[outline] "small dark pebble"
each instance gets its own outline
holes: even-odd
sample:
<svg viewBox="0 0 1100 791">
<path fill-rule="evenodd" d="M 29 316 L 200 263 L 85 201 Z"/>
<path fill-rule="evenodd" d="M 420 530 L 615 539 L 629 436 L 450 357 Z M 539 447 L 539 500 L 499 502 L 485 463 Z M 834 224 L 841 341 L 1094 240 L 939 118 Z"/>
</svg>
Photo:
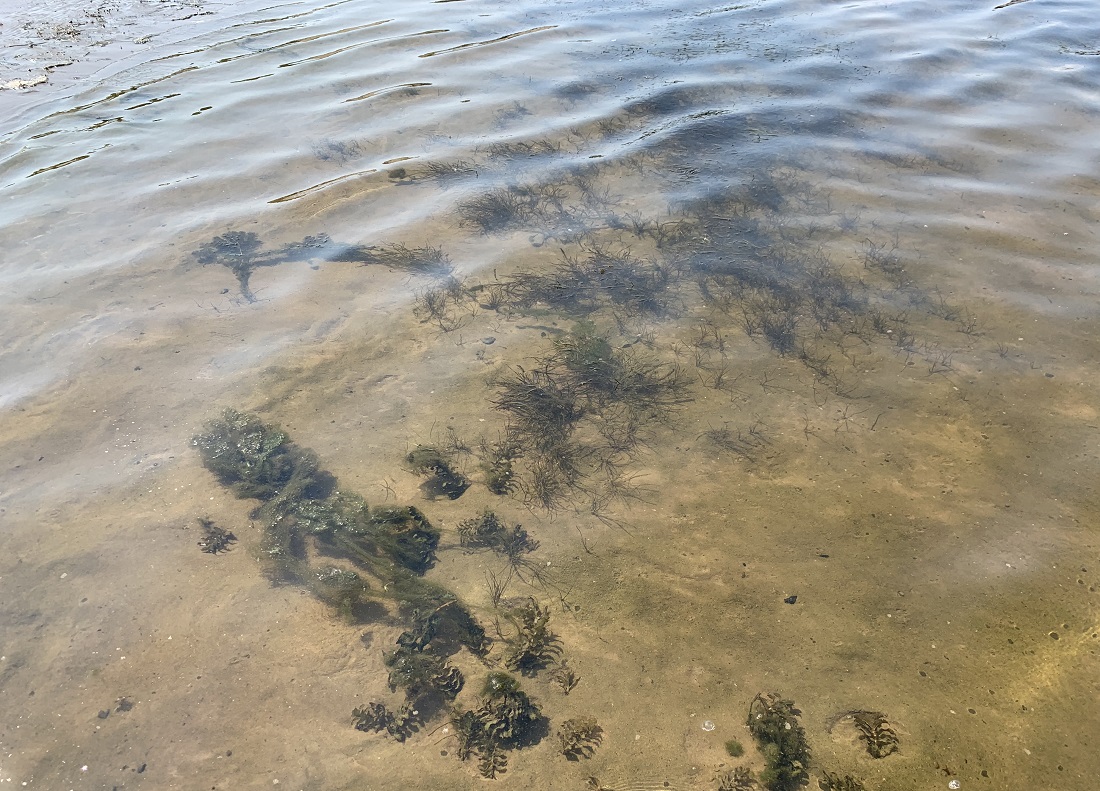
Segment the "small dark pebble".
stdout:
<svg viewBox="0 0 1100 791">
<path fill-rule="evenodd" d="M 104 720 L 109 717 L 110 711 L 108 710 L 100 710 L 97 715 L 99 719 Z"/>
<path fill-rule="evenodd" d="M 830 555 L 825 553 L 819 553 L 818 556 L 820 558 L 824 558 L 826 559 L 830 557 Z"/>
<path fill-rule="evenodd" d="M 482 343 L 486 345 L 490 345 L 495 343 L 496 338 L 492 336 L 487 336 L 482 339 Z"/>
<path fill-rule="evenodd" d="M 147 765 L 146 763 L 142 763 L 136 770 L 136 772 L 140 774 L 143 773 L 146 769 Z"/>
<path fill-rule="evenodd" d="M 118 698 L 116 709 L 117 712 L 127 712 L 131 710 L 135 704 L 126 697 Z"/>
<path fill-rule="evenodd" d="M 448 756 L 448 751 L 444 749 L 440 751 L 440 755 L 444 757 Z"/>
<path fill-rule="evenodd" d="M 1054 374 L 1050 373 L 1046 373 L 1045 376 L 1047 378 L 1054 378 Z"/>
<path fill-rule="evenodd" d="M 1052 639 L 1057 640 L 1059 639 L 1059 633 L 1053 631 L 1049 633 L 1049 635 Z"/>
<path fill-rule="evenodd" d="M 976 710 L 973 708 L 968 708 L 968 712 L 973 715 L 976 714 Z"/>
<path fill-rule="evenodd" d="M 227 288 L 223 288 L 220 293 L 223 294 L 229 293 L 229 289 Z"/>
<path fill-rule="evenodd" d="M 784 603 L 792 605 L 797 602 L 797 595 L 792 595 L 783 599 Z"/>
<path fill-rule="evenodd" d="M 921 677 L 927 677 L 927 673 L 924 671 L 922 670 L 918 671 L 918 672 Z"/>
<path fill-rule="evenodd" d="M 981 772 L 981 776 L 985 778 L 988 778 L 989 776 L 987 770 L 982 770 Z"/>
</svg>

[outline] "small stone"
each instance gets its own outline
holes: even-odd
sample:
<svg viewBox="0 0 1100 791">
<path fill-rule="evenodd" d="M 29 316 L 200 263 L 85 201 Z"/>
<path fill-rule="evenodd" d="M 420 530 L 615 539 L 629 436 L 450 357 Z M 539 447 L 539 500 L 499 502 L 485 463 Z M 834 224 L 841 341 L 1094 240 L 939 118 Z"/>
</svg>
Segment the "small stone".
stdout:
<svg viewBox="0 0 1100 791">
<path fill-rule="evenodd" d="M 99 719 L 103 720 L 107 719 L 110 713 L 109 710 L 100 710 L 97 715 Z"/>
<path fill-rule="evenodd" d="M 488 345 L 495 344 L 496 338 L 492 336 L 487 336 L 481 339 L 483 344 Z"/>
<path fill-rule="evenodd" d="M 783 599 L 785 604 L 794 605 L 797 601 L 797 595 L 791 595 Z"/>
<path fill-rule="evenodd" d="M 715 731 L 716 726 L 714 722 L 710 720 L 706 720 L 702 725 L 702 729 L 707 732 Z"/>
</svg>

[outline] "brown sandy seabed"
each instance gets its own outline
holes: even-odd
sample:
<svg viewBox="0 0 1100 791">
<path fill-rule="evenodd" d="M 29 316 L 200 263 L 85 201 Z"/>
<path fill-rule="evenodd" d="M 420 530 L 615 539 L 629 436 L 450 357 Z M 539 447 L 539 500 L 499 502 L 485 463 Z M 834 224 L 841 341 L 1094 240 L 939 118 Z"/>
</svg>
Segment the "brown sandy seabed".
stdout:
<svg viewBox="0 0 1100 791">
<path fill-rule="evenodd" d="M 969 306 L 983 324 L 973 337 L 928 317 L 916 333 L 956 349 L 950 372 L 935 374 L 887 346 L 855 349 L 848 363 L 865 399 L 816 398 L 805 368 L 730 330 L 729 340 L 740 377 L 728 391 L 697 386 L 694 401 L 657 434 L 635 464 L 644 499 L 612 508 L 608 524 L 587 513 L 533 514 L 476 486 L 458 501 L 423 503 L 416 477 L 399 468 L 405 450 L 452 427 L 463 437 L 493 436 L 501 421 L 487 403 L 492 377 L 546 349 L 545 327 L 569 321 L 478 312 L 449 334 L 417 322 L 408 307 L 406 275 L 324 263 L 302 283 L 294 307 L 295 347 L 226 375 L 218 358 L 230 340 L 255 349 L 282 346 L 288 305 L 275 320 L 262 304 L 218 311 L 191 307 L 233 282 L 225 270 L 176 266 L 157 273 L 157 288 L 178 300 L 99 344 L 95 362 L 0 417 L 5 552 L 0 567 L 2 642 L 0 666 L 0 776 L 37 787 L 390 789 L 470 787 L 488 782 L 453 757 L 454 739 L 433 725 L 402 745 L 351 729 L 350 710 L 370 700 L 394 701 L 380 657 L 401 627 L 346 624 L 298 588 L 269 586 L 254 559 L 261 528 L 247 519 L 252 503 L 235 500 L 204 472 L 187 439 L 224 406 L 253 409 L 282 426 L 368 502 L 416 503 L 445 531 L 439 562 L 429 576 L 454 590 L 491 624 L 484 579 L 500 560 L 458 550 L 454 527 L 489 506 L 529 528 L 553 585 L 529 588 L 514 582 L 509 597 L 532 595 L 553 608 L 552 625 L 582 682 L 567 698 L 541 677 L 523 683 L 552 721 L 593 713 L 606 733 L 593 759 L 571 764 L 555 753 L 553 737 L 513 755 L 500 787 L 581 789 L 589 774 L 614 787 L 712 788 L 730 737 L 747 744 L 749 765 L 763 765 L 743 725 L 749 700 L 759 691 L 778 690 L 801 706 L 816 768 L 854 775 L 883 791 L 939 787 L 1092 789 L 1100 768 L 1094 745 L 1098 680 L 1096 519 L 1097 333 L 1087 308 L 1096 295 L 1086 284 L 1058 283 L 1061 310 L 1033 313 L 992 291 Z M 825 729 L 829 716 L 848 709 L 885 710 L 902 738 L 900 753 L 874 762 L 845 728 Z M 765 424 L 769 442 L 752 460 L 721 452 L 702 435 L 727 421 L 734 428 Z M 139 278 L 119 297 L 113 277 L 85 283 L 85 310 L 161 299 Z M 208 515 L 241 538 L 234 551 L 215 557 L 199 552 L 196 516 Z M 690 337 L 692 321 L 651 324 L 661 355 Z M 1005 286 L 1049 290 L 1058 274 L 1016 271 Z M 945 293 L 974 293 L 949 270 L 927 265 Z M 469 683 L 460 700 L 471 701 L 485 669 L 460 655 Z M 281 268 L 256 273 L 257 291 L 291 274 Z M 445 228 L 432 241 L 462 246 Z"/>
</svg>

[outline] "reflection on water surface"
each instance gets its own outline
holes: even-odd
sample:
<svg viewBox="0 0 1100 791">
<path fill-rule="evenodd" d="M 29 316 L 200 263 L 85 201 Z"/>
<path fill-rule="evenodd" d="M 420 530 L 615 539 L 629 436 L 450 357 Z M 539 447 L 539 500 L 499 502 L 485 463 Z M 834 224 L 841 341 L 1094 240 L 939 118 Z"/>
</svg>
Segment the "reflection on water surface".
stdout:
<svg viewBox="0 0 1100 791">
<path fill-rule="evenodd" d="M 738 789 L 1092 788 L 1098 644 L 1095 503 L 1097 456 L 1095 209 L 1096 22 L 1085 3 L 817 5 L 799 2 L 496 5 L 470 1 L 405 5 L 294 3 L 240 15 L 68 97 L 60 92 L 4 129 L 2 352 L 3 520 L 0 778 L 39 787 L 136 787 L 465 788 L 485 782 L 529 788 Z"/>
</svg>

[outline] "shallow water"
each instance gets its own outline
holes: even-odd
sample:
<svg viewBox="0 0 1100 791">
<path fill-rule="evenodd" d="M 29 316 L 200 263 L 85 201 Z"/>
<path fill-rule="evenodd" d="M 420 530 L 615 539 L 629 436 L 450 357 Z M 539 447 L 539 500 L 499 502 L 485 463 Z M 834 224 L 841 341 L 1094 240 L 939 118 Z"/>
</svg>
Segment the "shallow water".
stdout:
<svg viewBox="0 0 1100 791">
<path fill-rule="evenodd" d="M 373 505 L 415 504 L 443 534 L 429 579 L 456 594 L 498 643 L 484 662 L 463 648 L 448 659 L 467 676 L 458 704 L 469 709 L 515 628 L 505 614 L 531 597 L 551 611 L 550 627 L 580 683 L 564 696 L 545 668 L 520 682 L 549 720 L 545 738 L 513 752 L 495 784 L 518 787 L 712 789 L 732 766 L 765 767 L 745 722 L 755 694 L 778 691 L 801 709 L 813 777 L 852 775 L 870 789 L 1092 789 L 1100 767 L 1093 744 L 1100 690 L 1096 476 L 1099 431 L 1096 226 L 1100 183 L 1094 133 L 1100 102 L 1099 26 L 1090 3 L 1028 1 L 997 9 L 965 3 L 505 3 L 440 3 L 299 2 L 243 13 L 185 42 L 158 44 L 129 69 L 13 116 L 1 136 L 0 503 L 5 551 L 0 566 L 0 780 L 43 788 L 466 788 L 484 782 L 441 713 L 403 742 L 353 729 L 351 710 L 375 700 L 397 709 L 383 656 L 410 622 L 381 591 L 387 614 L 346 618 L 295 584 L 273 585 L 264 573 L 265 521 L 206 470 L 191 438 L 228 408 L 252 411 L 316 454 L 321 466 Z M 583 415 L 541 456 L 533 446 L 555 430 L 516 435 L 517 412 L 500 408 L 509 383 L 538 370 L 581 390 Z M 539 542 L 513 576 L 506 557 L 460 546 L 458 524 L 489 507 Z M 459 499 L 429 498 L 404 456 L 419 444 L 445 446 L 473 484 Z M 635 389 L 592 372 L 569 380 L 564 354 L 583 338 L 603 338 Z M 844 712 L 883 711 L 900 742 L 896 754 L 871 758 Z M 511 494 L 491 494 L 481 465 L 494 442 L 524 442 Z M 558 752 L 561 722 L 595 715 L 604 734 L 591 756 L 570 762 Z M 200 552 L 202 516 L 239 538 L 225 554 Z M 230 233 L 255 233 L 259 250 L 203 247 Z M 510 580 L 498 607 L 490 600 L 489 575 Z M 725 753 L 730 738 L 746 745 L 743 759 Z"/>
</svg>

